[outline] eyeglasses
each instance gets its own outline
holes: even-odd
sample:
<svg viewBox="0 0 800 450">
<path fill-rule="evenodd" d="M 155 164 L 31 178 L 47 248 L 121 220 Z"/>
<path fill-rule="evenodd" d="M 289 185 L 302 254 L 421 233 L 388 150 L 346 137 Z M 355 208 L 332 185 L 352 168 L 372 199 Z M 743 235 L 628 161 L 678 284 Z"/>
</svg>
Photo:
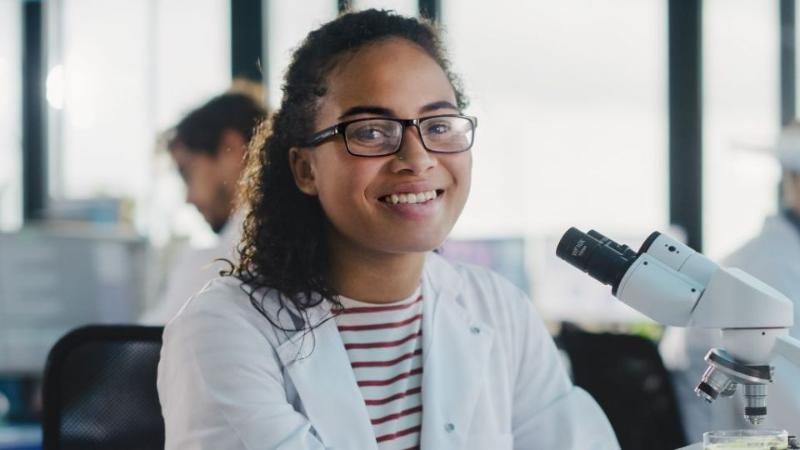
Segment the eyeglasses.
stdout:
<svg viewBox="0 0 800 450">
<path fill-rule="evenodd" d="M 417 128 L 423 147 L 430 152 L 445 153 L 457 153 L 469 150 L 474 143 L 474 134 L 477 123 L 477 117 L 449 114 L 413 119 L 375 118 L 357 119 L 340 123 L 315 133 L 307 142 L 306 146 L 311 147 L 319 145 L 323 141 L 336 135 L 343 135 L 347 152 L 354 156 L 373 157 L 390 155 L 399 152 L 406 127 L 413 126 Z"/>
</svg>

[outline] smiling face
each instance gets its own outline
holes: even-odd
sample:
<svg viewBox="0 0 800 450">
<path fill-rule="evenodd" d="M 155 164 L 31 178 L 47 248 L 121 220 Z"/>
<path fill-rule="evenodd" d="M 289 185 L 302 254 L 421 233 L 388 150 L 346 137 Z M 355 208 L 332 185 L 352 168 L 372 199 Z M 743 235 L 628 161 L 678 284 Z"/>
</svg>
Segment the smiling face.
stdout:
<svg viewBox="0 0 800 450">
<path fill-rule="evenodd" d="M 438 247 L 450 232 L 466 201 L 469 190 L 472 158 L 470 152 L 447 154 L 429 152 L 423 147 L 417 127 L 406 127 L 400 151 L 392 155 L 377 157 L 359 157 L 348 154 L 342 136 L 337 135 L 312 148 L 292 149 L 292 168 L 298 187 L 307 194 L 317 196 L 330 224 L 328 237 L 334 247 L 346 246 L 349 251 L 392 254 L 425 252 Z M 405 40 L 395 38 L 370 45 L 343 59 L 327 78 L 327 94 L 321 99 L 314 130 L 321 130 L 347 120 L 374 117 L 386 117 L 406 119 L 457 113 L 455 94 L 444 71 L 424 50 Z"/>
</svg>

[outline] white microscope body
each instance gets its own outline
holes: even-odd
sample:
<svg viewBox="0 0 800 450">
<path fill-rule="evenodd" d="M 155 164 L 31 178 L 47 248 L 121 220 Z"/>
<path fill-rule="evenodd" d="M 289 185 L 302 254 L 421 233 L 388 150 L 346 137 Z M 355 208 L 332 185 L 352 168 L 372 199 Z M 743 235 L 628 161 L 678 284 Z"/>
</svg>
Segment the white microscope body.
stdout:
<svg viewBox="0 0 800 450">
<path fill-rule="evenodd" d="M 625 245 L 620 245 L 593 230 L 585 233 L 571 227 L 560 241 L 557 251 L 558 256 L 602 282 L 612 286 L 612 293 L 619 299 L 659 323 L 672 326 L 721 329 L 723 348 L 710 350 L 705 358 L 709 366 L 694 392 L 709 402 L 735 393 L 738 385 L 742 385 L 745 402 L 744 417 L 753 424 L 760 424 L 767 415 L 767 387 L 773 380 L 773 369 L 769 362 L 780 354 L 800 367 L 800 341 L 789 336 L 789 328 L 793 326 L 793 303 L 778 291 L 737 268 L 724 268 L 682 243 L 658 232 L 653 233 L 636 253 Z"/>
</svg>

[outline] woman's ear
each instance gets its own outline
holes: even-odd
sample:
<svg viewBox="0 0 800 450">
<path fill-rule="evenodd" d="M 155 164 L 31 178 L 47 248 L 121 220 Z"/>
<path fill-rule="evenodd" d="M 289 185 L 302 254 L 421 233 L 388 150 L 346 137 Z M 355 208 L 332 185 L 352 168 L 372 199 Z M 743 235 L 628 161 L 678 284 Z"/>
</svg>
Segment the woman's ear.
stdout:
<svg viewBox="0 0 800 450">
<path fill-rule="evenodd" d="M 311 151 L 294 147 L 289 150 L 289 164 L 297 187 L 305 194 L 314 196 L 318 195 L 312 162 Z"/>
</svg>

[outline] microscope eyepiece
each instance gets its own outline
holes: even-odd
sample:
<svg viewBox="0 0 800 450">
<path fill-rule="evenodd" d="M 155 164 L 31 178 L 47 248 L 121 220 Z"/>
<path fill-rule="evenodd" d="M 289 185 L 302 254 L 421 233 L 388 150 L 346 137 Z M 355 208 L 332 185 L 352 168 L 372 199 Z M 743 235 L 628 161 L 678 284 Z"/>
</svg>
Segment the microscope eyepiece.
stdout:
<svg viewBox="0 0 800 450">
<path fill-rule="evenodd" d="M 622 278 L 638 256 L 636 252 L 625 245 L 621 245 L 614 241 L 593 230 L 585 233 L 572 226 L 563 236 L 559 242 L 556 252 L 557 256 L 604 284 L 612 286 L 612 293 L 616 294 L 617 289 Z"/>
</svg>

